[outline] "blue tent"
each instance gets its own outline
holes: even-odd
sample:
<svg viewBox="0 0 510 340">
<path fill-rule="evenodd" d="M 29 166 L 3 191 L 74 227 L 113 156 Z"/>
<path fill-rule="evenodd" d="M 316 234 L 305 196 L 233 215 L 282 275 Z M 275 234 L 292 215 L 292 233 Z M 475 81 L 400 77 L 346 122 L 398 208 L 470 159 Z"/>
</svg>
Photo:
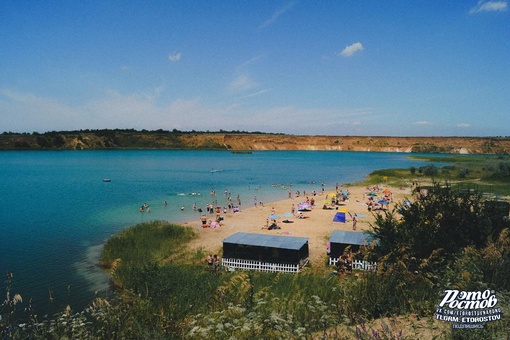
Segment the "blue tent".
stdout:
<svg viewBox="0 0 510 340">
<path fill-rule="evenodd" d="M 344 212 L 337 212 L 334 217 L 333 220 L 333 222 L 339 222 L 346 223 L 346 213 Z"/>
</svg>

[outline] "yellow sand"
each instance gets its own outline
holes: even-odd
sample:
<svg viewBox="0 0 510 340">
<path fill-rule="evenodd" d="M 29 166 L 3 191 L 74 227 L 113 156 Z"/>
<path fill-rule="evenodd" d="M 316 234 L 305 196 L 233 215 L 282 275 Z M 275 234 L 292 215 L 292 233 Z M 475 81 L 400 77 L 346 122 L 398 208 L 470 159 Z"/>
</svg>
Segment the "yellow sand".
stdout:
<svg viewBox="0 0 510 340">
<path fill-rule="evenodd" d="M 305 237 L 309 238 L 309 247 L 310 261 L 315 264 L 323 263 L 326 256 L 327 243 L 333 230 L 353 230 L 351 216 L 347 214 L 347 223 L 333 222 L 333 218 L 337 210 L 326 210 L 322 209 L 326 196 L 335 191 L 329 191 L 322 195 L 315 196 L 316 206 L 309 212 L 303 214 L 309 218 L 303 219 L 283 216 L 283 212 L 290 212 L 292 204 L 295 204 L 297 211 L 297 204 L 306 200 L 303 196 L 292 199 L 287 199 L 271 203 L 266 203 L 262 206 L 243 208 L 240 212 L 222 214 L 223 220 L 220 228 L 200 228 L 200 220 L 185 223 L 195 230 L 199 236 L 189 244 L 190 250 L 203 249 L 208 252 L 221 255 L 222 243 L 224 239 L 237 232 L 244 232 L 277 235 L 283 235 Z M 359 218 L 355 229 L 359 231 L 368 230 L 375 219 L 374 214 L 368 211 L 366 203 L 368 190 L 364 187 L 356 186 L 345 186 L 341 189 L 350 191 L 350 199 L 338 207 L 341 212 L 343 208 L 352 215 L 356 214 L 365 216 Z M 388 204 L 390 209 L 397 202 L 401 202 L 404 198 L 412 196 L 410 188 L 396 188 L 380 186 L 379 195 L 376 200 L 380 199 L 383 195 L 381 190 L 388 189 L 392 191 L 393 203 Z M 277 221 L 280 230 L 266 230 L 268 217 L 273 211 L 273 207 L 275 213 L 281 217 Z M 282 223 L 284 219 L 294 220 L 294 223 Z"/>
</svg>

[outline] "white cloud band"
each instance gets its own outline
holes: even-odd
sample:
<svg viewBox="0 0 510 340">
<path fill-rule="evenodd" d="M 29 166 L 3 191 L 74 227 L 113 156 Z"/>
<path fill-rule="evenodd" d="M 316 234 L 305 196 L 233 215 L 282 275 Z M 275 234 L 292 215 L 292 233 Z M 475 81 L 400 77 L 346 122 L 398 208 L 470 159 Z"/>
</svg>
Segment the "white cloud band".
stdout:
<svg viewBox="0 0 510 340">
<path fill-rule="evenodd" d="M 340 54 L 342 56 L 347 57 L 351 56 L 356 53 L 360 51 L 364 50 L 364 48 L 362 44 L 359 42 L 357 42 L 345 47 Z"/>
</svg>

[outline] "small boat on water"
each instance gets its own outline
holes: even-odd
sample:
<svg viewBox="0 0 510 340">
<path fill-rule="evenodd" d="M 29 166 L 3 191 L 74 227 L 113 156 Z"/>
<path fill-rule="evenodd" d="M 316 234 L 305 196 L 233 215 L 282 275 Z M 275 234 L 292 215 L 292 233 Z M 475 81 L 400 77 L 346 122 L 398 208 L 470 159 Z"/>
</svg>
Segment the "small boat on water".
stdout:
<svg viewBox="0 0 510 340">
<path fill-rule="evenodd" d="M 109 178 L 105 178 L 104 177 L 103 182 L 111 182 L 111 179 Z"/>
</svg>

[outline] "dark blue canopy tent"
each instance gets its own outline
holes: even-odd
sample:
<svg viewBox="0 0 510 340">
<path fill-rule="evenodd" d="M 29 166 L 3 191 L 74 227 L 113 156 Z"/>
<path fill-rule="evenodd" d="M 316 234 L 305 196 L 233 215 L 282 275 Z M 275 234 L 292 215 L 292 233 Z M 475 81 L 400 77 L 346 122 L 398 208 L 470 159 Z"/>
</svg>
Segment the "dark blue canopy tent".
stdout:
<svg viewBox="0 0 510 340">
<path fill-rule="evenodd" d="M 227 258 L 249 260 L 265 262 L 292 264 L 298 264 L 309 257 L 308 238 L 287 236 L 258 234 L 239 232 L 223 240 L 223 257 Z"/>
<path fill-rule="evenodd" d="M 343 254 L 345 249 L 350 246 L 352 251 L 358 251 L 360 246 L 369 244 L 369 234 L 364 232 L 352 231 L 347 231 L 335 230 L 331 235 L 329 240 L 330 244 L 330 258 L 337 258 Z"/>
</svg>

